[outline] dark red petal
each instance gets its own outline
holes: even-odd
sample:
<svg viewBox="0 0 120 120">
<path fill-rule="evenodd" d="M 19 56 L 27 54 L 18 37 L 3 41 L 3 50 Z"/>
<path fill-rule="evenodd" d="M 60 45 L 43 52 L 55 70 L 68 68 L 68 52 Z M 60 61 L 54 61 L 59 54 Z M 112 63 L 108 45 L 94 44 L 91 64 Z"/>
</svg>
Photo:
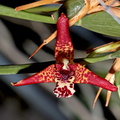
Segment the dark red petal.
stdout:
<svg viewBox="0 0 120 120">
<path fill-rule="evenodd" d="M 57 26 L 57 38 L 55 48 L 55 56 L 57 64 L 61 64 L 63 58 L 65 58 L 69 60 L 69 62 L 72 62 L 73 60 L 74 50 L 73 46 L 69 32 L 69 22 L 67 17 L 62 13 L 60 18 L 58 19 Z"/>
<path fill-rule="evenodd" d="M 55 65 L 54 64 L 47 67 L 47 68 L 42 71 L 37 73 L 34 75 L 20 81 L 16 83 L 10 83 L 14 86 L 19 86 L 32 84 L 41 83 L 55 82 L 54 79 L 54 78 L 56 71 Z"/>
<path fill-rule="evenodd" d="M 75 74 L 76 79 L 75 79 L 74 83 L 82 83 L 95 85 L 111 91 L 116 91 L 117 89 L 117 87 L 112 84 L 105 79 L 101 77 L 100 77 L 92 72 L 92 71 L 89 70 L 83 66 L 79 64 L 77 64 L 77 66 Z"/>
</svg>

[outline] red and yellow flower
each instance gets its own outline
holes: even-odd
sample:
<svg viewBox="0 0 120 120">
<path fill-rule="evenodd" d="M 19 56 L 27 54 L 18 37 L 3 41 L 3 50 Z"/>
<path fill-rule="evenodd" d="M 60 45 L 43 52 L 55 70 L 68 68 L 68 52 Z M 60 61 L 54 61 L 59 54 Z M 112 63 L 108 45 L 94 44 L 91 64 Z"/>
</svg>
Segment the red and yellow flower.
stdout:
<svg viewBox="0 0 120 120">
<path fill-rule="evenodd" d="M 100 77 L 80 64 L 79 63 L 75 63 L 73 62 L 74 58 L 74 49 L 69 32 L 69 25 L 68 18 L 63 14 L 60 15 L 62 16 L 58 19 L 57 26 L 57 38 L 55 48 L 55 55 L 56 63 L 49 66 L 43 70 L 39 72 L 34 75 L 20 81 L 16 83 L 12 83 L 13 86 L 19 86 L 32 84 L 41 83 L 46 83 L 55 82 L 56 84 L 56 86 L 53 92 L 55 93 L 57 97 L 69 97 L 73 95 L 75 91 L 74 86 L 75 83 L 77 83 L 92 84 L 98 86 L 111 91 L 116 91 L 117 89 L 118 88 L 106 80 L 104 78 Z"/>
</svg>

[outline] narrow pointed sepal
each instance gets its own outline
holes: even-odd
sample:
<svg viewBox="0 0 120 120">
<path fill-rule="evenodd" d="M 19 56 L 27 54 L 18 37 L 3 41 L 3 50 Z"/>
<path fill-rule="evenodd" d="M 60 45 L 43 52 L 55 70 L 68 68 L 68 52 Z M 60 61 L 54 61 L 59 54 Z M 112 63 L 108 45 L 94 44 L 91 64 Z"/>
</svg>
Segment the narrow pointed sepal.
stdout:
<svg viewBox="0 0 120 120">
<path fill-rule="evenodd" d="M 14 86 L 20 86 L 32 84 L 41 83 L 55 82 L 54 79 L 56 71 L 55 65 L 53 65 L 55 64 L 51 65 L 46 68 L 40 72 L 36 73 L 36 74 L 25 79 L 21 80 L 16 83 L 10 83 Z"/>
<path fill-rule="evenodd" d="M 117 89 L 117 87 L 112 84 L 105 79 L 101 77 L 100 77 L 94 73 L 83 66 L 79 64 L 77 64 L 77 66 L 75 74 L 75 78 L 76 78 L 74 82 L 75 83 L 84 83 L 82 84 L 86 83 L 84 84 L 90 84 L 101 87 L 101 88 L 111 91 L 116 91 Z"/>
</svg>

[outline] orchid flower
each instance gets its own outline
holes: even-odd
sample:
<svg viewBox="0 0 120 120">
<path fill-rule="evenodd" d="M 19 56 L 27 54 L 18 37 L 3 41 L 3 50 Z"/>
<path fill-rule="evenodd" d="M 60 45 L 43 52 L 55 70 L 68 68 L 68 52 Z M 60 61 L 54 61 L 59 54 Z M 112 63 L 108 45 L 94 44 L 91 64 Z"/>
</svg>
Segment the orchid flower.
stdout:
<svg viewBox="0 0 120 120">
<path fill-rule="evenodd" d="M 95 74 L 91 71 L 89 70 L 85 67 L 78 63 L 75 63 L 73 62 L 74 58 L 74 50 L 72 42 L 70 37 L 69 30 L 69 22 L 67 17 L 62 13 L 60 17 L 57 22 L 57 38 L 55 48 L 55 55 L 56 63 L 49 66 L 43 70 L 39 72 L 34 75 L 22 80 L 17 82 L 18 83 L 12 83 L 13 86 L 19 86 L 32 84 L 41 83 L 49 83 L 51 82 L 56 83 L 56 86 L 53 92 L 57 97 L 71 97 L 74 93 L 75 92 L 74 85 L 75 83 L 79 83 L 90 84 L 98 86 L 111 91 L 116 91 L 117 89 L 118 88 L 103 78 Z"/>
</svg>

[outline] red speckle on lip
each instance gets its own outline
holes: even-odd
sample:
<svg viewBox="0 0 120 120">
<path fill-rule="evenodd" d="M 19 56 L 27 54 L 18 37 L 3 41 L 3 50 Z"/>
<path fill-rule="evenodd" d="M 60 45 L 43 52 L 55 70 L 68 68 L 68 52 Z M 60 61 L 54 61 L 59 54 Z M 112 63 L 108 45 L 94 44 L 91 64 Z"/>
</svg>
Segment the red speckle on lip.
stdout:
<svg viewBox="0 0 120 120">
<path fill-rule="evenodd" d="M 55 92 L 53 93 L 57 95 L 56 96 L 60 98 L 61 97 L 66 97 L 64 98 L 68 97 L 71 97 L 75 91 L 73 87 L 74 85 L 75 84 L 71 84 L 67 83 L 64 85 L 61 83 L 60 84 L 58 83 L 57 82 L 56 87 L 53 92 Z M 63 86 L 61 87 L 60 85 L 62 84 Z"/>
<path fill-rule="evenodd" d="M 73 88 L 73 84 L 70 84 L 70 88 Z"/>
</svg>

